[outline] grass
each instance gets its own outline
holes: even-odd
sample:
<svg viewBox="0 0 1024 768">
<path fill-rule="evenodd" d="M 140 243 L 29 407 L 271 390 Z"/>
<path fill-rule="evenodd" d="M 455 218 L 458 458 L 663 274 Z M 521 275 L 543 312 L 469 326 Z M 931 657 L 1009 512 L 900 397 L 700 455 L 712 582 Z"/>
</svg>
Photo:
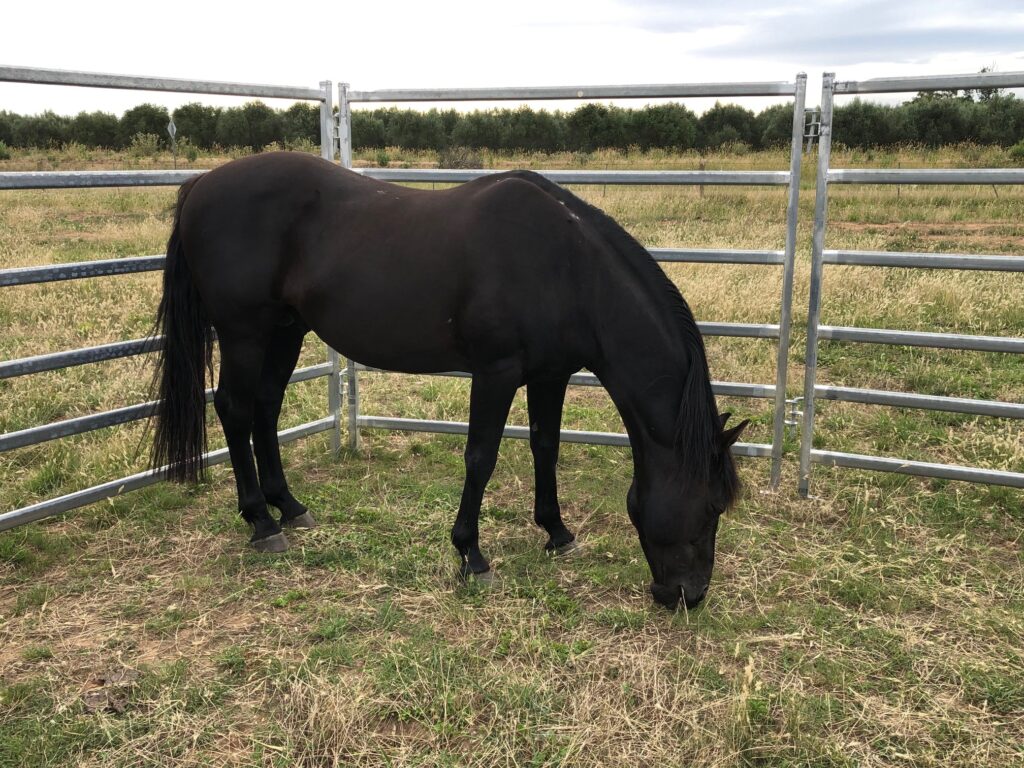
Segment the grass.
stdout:
<svg viewBox="0 0 1024 768">
<path fill-rule="evenodd" d="M 622 449 L 564 445 L 559 476 L 565 516 L 585 545 L 568 559 L 548 559 L 531 521 L 532 471 L 528 445 L 506 442 L 482 511 L 482 542 L 502 580 L 491 588 L 459 581 L 447 537 L 461 491 L 462 441 L 458 437 L 366 432 L 364 452 L 333 458 L 325 434 L 283 448 L 293 489 L 324 525 L 294 535 L 292 551 L 272 558 L 249 552 L 226 466 L 195 489 L 160 485 L 0 534 L 0 765 L 419 765 L 1024 766 L 1024 573 L 1020 545 L 1024 505 L 1015 489 L 816 468 L 811 501 L 796 498 L 793 461 L 787 462 L 782 491 L 768 494 L 765 463 L 742 462 L 745 496 L 722 524 L 714 583 L 704 607 L 672 615 L 650 604 L 647 567 L 623 508 L 632 464 Z M 1020 253 L 1023 193 L 1015 188 L 835 188 L 827 241 L 832 248 Z M 173 190 L 139 189 L 0 194 L 0 267 L 161 252 L 169 227 Z M 823 323 L 1024 336 L 1022 276 L 829 267 Z M 6 359 L 142 336 L 149 330 L 158 290 L 157 275 L 141 274 L 0 291 L 0 357 Z M 784 200 L 781 189 L 579 188 L 651 246 L 782 248 Z M 827 402 L 819 405 L 819 446 L 1018 470 L 1024 467 L 1024 437 L 1006 421 Z M 1024 370 L 1013 356 L 824 343 L 820 353 L 823 382 L 1015 401 L 1024 397 Z M 145 462 L 140 425 L 105 430 L 0 455 L 0 502 L 5 510 L 139 470 Z M 148 361 L 139 357 L 0 382 L 0 432 L 138 402 L 147 396 Z M 669 265 L 700 319 L 772 323 L 778 306 L 779 271 L 760 267 Z M 362 391 L 366 413 L 463 420 L 469 391 L 461 380 L 367 374 Z M 901 167 L 1009 164 L 1001 149 L 959 148 L 872 153 L 833 151 L 837 166 Z M 697 168 L 697 155 L 594 153 L 587 156 L 484 156 L 493 167 Z M 757 340 L 709 339 L 709 357 L 717 380 L 771 381 L 774 349 Z M 71 150 L 17 154 L 0 164 L 6 170 L 169 166 L 169 157 L 136 158 Z M 791 374 L 794 394 L 801 384 L 813 172 L 803 176 Z M 566 427 L 619 431 L 622 426 L 602 390 L 577 388 L 566 402 Z M 284 407 L 286 427 L 320 416 L 325 408 L 323 380 L 293 386 Z M 706 168 L 785 168 L 782 152 L 704 157 Z M 738 415 L 755 418 L 753 440 L 768 440 L 771 419 L 764 401 L 725 400 Z M 388 148 L 392 164 L 429 165 L 436 157 Z M 310 339 L 300 365 L 322 361 L 322 345 Z M 525 423 L 525 400 L 519 397 L 511 420 Z M 202 156 L 199 168 L 228 160 Z"/>
</svg>

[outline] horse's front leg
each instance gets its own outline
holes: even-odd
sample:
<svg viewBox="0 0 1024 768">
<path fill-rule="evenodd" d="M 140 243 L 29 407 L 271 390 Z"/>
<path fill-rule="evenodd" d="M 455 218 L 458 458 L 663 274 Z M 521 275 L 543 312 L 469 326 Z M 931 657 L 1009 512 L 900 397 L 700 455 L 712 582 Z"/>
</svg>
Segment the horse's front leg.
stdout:
<svg viewBox="0 0 1024 768">
<path fill-rule="evenodd" d="M 559 454 L 561 417 L 568 378 L 554 381 L 532 382 L 527 386 L 527 393 L 530 427 L 530 444 L 534 459 L 535 479 L 535 496 L 534 519 L 548 534 L 549 538 L 545 545 L 545 550 L 550 552 L 565 553 L 575 548 L 575 538 L 562 521 L 557 495 L 556 466 Z"/>
<path fill-rule="evenodd" d="M 474 373 L 470 398 L 470 416 L 465 456 L 466 476 L 458 514 L 451 533 L 451 539 L 461 558 L 461 572 L 463 576 L 486 573 L 491 568 L 479 548 L 479 514 L 485 487 L 495 467 L 500 442 L 513 397 L 521 381 L 521 368 L 518 364 L 507 366 L 494 373 Z"/>
</svg>

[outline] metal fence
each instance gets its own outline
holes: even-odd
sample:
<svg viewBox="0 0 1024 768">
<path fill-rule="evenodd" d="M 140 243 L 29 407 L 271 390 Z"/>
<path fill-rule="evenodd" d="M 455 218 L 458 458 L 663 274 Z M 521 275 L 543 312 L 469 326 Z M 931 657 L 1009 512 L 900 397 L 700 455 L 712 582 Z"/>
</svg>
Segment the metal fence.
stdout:
<svg viewBox="0 0 1024 768">
<path fill-rule="evenodd" d="M 789 171 L 540 171 L 545 177 L 559 184 L 664 185 L 742 185 L 787 187 L 786 237 L 784 250 L 764 250 L 653 248 L 648 251 L 659 262 L 676 262 L 781 266 L 783 270 L 779 320 L 778 324 L 754 324 L 719 322 L 699 322 L 701 333 L 708 335 L 772 339 L 778 341 L 775 382 L 767 383 L 712 382 L 717 394 L 774 400 L 772 443 L 767 444 L 737 443 L 732 449 L 737 455 L 772 458 L 771 483 L 779 484 L 788 405 L 786 391 L 793 277 L 804 120 L 806 76 L 800 72 L 793 82 L 757 82 L 577 87 L 491 88 L 356 91 L 341 83 L 338 88 L 340 157 L 344 166 L 351 167 L 351 103 L 503 101 L 764 96 L 790 96 L 794 103 Z M 360 409 L 359 373 L 374 370 L 348 359 L 345 373 L 349 446 L 358 449 L 361 429 L 381 429 L 466 434 L 467 423 L 399 418 L 363 414 Z M 356 169 L 373 178 L 398 182 L 464 182 L 495 171 L 484 170 L 380 169 Z M 562 430 L 562 441 L 622 446 L 629 445 L 626 434 Z M 600 386 L 598 379 L 591 373 L 573 375 L 572 385 Z M 506 426 L 504 437 L 526 439 L 530 435 L 526 427 Z M 449 372 L 449 376 L 470 376 L 462 372 Z"/>
<path fill-rule="evenodd" d="M 11 82 L 307 100 L 320 102 L 321 144 L 322 156 L 333 161 L 333 87 L 330 81 L 321 82 L 319 88 L 306 88 L 209 81 L 198 81 L 9 67 L 0 67 L 0 82 Z M 0 190 L 162 186 L 176 186 L 203 171 L 102 171 L 94 172 L 0 172 Z M 144 256 L 129 258 L 0 270 L 0 288 L 8 290 L 23 285 L 163 270 L 164 256 Z M 15 377 L 148 353 L 161 347 L 162 338 L 124 341 L 0 362 L 0 379 Z M 36 445 L 44 442 L 148 418 L 152 413 L 156 403 L 147 402 L 0 435 L 0 452 Z M 153 484 L 162 478 L 162 468 L 143 472 L 0 514 L 0 531 Z M 294 371 L 292 383 L 328 376 L 328 415 L 278 433 L 282 443 L 331 429 L 335 447 L 340 446 L 340 372 L 337 355 L 329 351 L 327 362 Z M 229 460 L 227 448 L 205 454 L 207 466 Z M 213 390 L 207 391 L 207 401 L 212 399 Z"/>
<path fill-rule="evenodd" d="M 1023 404 L 824 385 L 818 383 L 818 343 L 823 340 L 1024 354 L 1024 338 L 1013 338 L 820 325 L 823 270 L 825 264 L 887 267 L 1024 272 L 1024 256 L 1012 256 L 825 250 L 829 184 L 900 184 L 987 185 L 1024 184 L 1024 169 L 900 169 L 896 170 L 832 169 L 830 164 L 834 95 L 888 93 L 981 88 L 1024 87 L 1024 73 L 1019 72 L 865 80 L 837 82 L 832 73 L 824 73 L 822 89 L 814 223 L 813 231 L 799 488 L 802 495 L 808 496 L 812 464 L 817 464 L 995 484 L 1024 488 L 1024 473 L 814 449 L 816 401 L 820 399 L 1018 419 L 1024 418 Z"/>
</svg>

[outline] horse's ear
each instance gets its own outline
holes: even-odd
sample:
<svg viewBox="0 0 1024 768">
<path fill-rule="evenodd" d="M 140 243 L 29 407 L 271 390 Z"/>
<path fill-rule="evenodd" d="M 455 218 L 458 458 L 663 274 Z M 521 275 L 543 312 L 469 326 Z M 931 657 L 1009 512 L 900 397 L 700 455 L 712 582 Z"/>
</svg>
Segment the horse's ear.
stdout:
<svg viewBox="0 0 1024 768">
<path fill-rule="evenodd" d="M 720 437 L 720 444 L 722 449 L 726 450 L 734 444 L 738 439 L 743 431 L 750 423 L 749 419 L 745 419 L 733 428 L 723 431 Z M 724 418 L 723 423 L 724 426 Z"/>
<path fill-rule="evenodd" d="M 720 429 L 724 430 L 726 424 L 732 415 L 731 412 L 726 412 L 721 414 L 720 415 Z"/>
</svg>

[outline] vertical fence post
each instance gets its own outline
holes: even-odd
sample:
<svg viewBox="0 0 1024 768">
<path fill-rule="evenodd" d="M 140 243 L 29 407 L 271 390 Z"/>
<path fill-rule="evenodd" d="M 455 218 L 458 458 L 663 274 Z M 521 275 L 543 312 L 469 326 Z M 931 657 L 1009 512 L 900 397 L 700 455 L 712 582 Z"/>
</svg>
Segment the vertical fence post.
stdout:
<svg viewBox="0 0 1024 768">
<path fill-rule="evenodd" d="M 359 450 L 361 444 L 358 419 L 360 398 L 358 375 L 356 362 L 349 357 L 346 368 L 348 433 L 348 448 L 353 451 Z M 341 165 L 346 168 L 351 168 L 352 162 L 351 112 L 348 95 L 349 83 L 338 83 L 338 100 L 339 106 L 338 123 L 339 149 Z"/>
<path fill-rule="evenodd" d="M 341 375 L 339 353 L 327 345 L 327 361 L 330 366 L 330 371 L 327 377 L 328 412 L 334 422 L 331 432 L 331 447 L 334 454 L 339 454 L 341 445 Z M 322 93 L 320 120 L 321 142 L 321 155 L 324 159 L 334 162 L 333 95 L 332 81 L 320 81 Z"/>
<path fill-rule="evenodd" d="M 804 498 L 809 495 L 815 404 L 815 385 L 817 376 L 818 330 L 820 320 L 823 264 L 823 254 L 827 215 L 828 191 L 827 187 L 830 158 L 833 109 L 834 73 L 825 72 L 823 76 L 822 85 L 820 124 L 818 138 L 818 157 L 816 181 L 815 210 L 813 228 L 806 350 L 804 395 L 799 474 L 799 492 Z"/>
<path fill-rule="evenodd" d="M 780 313 L 780 332 L 777 358 L 776 389 L 770 484 L 775 489 L 781 480 L 783 446 L 785 438 L 787 406 L 788 360 L 790 340 L 792 305 L 792 297 L 798 217 L 806 93 L 806 74 L 801 72 L 796 77 L 792 125 L 790 178 L 787 207 L 787 224 Z"/>
</svg>

